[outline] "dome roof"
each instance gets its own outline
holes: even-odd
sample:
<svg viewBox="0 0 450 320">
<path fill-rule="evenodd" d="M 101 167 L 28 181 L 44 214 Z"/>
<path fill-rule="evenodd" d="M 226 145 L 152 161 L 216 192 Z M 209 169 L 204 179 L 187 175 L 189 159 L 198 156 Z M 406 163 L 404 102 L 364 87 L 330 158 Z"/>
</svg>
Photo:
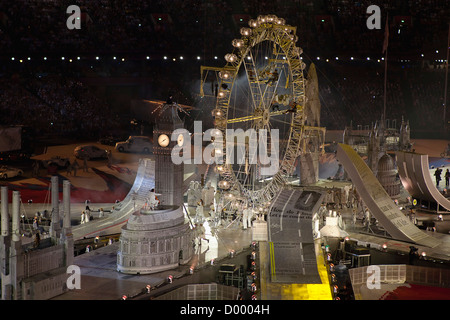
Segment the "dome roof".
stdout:
<svg viewBox="0 0 450 320">
<path fill-rule="evenodd" d="M 384 154 L 379 160 L 378 165 L 378 172 L 383 171 L 388 171 L 395 170 L 394 162 L 392 157 L 388 154 Z"/>
</svg>

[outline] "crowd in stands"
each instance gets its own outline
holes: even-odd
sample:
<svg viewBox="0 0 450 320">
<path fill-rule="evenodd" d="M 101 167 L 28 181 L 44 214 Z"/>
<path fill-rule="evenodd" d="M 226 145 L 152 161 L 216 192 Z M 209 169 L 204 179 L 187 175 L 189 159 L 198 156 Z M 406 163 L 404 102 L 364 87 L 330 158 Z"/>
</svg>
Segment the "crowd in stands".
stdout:
<svg viewBox="0 0 450 320">
<path fill-rule="evenodd" d="M 120 124 L 110 113 L 107 105 L 90 92 L 82 83 L 58 76 L 50 76 L 41 78 L 21 80 L 17 79 L 0 80 L 0 108 L 2 115 L 0 124 L 4 125 L 13 124 L 19 124 L 36 128 L 36 132 L 39 136 L 54 135 L 70 136 L 74 138 L 98 137 L 109 132 L 110 128 L 117 128 Z"/>
<path fill-rule="evenodd" d="M 340 65 L 335 64 L 334 66 L 318 65 L 317 70 L 323 69 L 324 76 L 319 76 L 319 87 L 321 96 L 322 114 L 322 125 L 332 129 L 342 128 L 343 123 L 356 125 L 369 126 L 382 117 L 384 110 L 384 71 L 382 65 L 377 68 L 361 68 L 360 66 Z M 393 65 L 389 67 L 386 85 L 386 119 L 395 120 L 399 124 L 402 118 L 409 121 L 414 131 L 428 132 L 442 129 L 444 111 L 443 107 L 445 70 L 426 68 L 413 64 L 408 67 Z"/>
<path fill-rule="evenodd" d="M 372 62 L 356 64 L 318 62 L 314 57 L 325 55 L 331 59 L 335 56 L 382 57 L 385 14 L 389 10 L 389 58 L 394 61 L 388 72 L 386 111 L 390 119 L 410 119 L 415 127 L 422 130 L 435 126 L 442 118 L 444 83 L 444 71 L 424 67 L 423 60 L 434 61 L 445 56 L 450 6 L 443 0 L 362 0 L 356 1 L 334 0 L 249 0 L 243 1 L 191 0 L 177 1 L 157 0 L 136 2 L 129 0 L 62 0 L 6 0 L 0 2 L 0 108 L 2 115 L 1 124 L 13 123 L 34 124 L 43 132 L 54 132 L 83 135 L 86 131 L 97 136 L 119 124 L 106 97 L 95 96 L 80 79 L 88 77 L 126 77 L 145 78 L 150 92 L 146 98 L 165 99 L 169 91 L 176 94 L 180 103 L 194 104 L 200 78 L 199 66 L 204 61 L 215 62 L 212 57 L 219 56 L 222 62 L 224 54 L 232 51 L 231 40 L 240 36 L 239 29 L 247 25 L 247 18 L 255 18 L 260 14 L 275 14 L 286 19 L 287 23 L 296 26 L 306 63 L 317 63 L 322 109 L 322 125 L 330 129 L 339 129 L 351 121 L 355 124 L 367 124 L 380 119 L 384 105 L 384 76 L 383 63 L 373 66 Z M 68 55 L 80 55 L 92 59 L 72 67 L 62 63 L 46 65 L 36 60 L 46 54 L 55 56 Z M 82 13 L 82 30 L 69 30 L 66 26 L 67 17 L 66 8 L 73 4 L 80 6 Z M 366 25 L 367 7 L 374 4 L 382 8 L 382 26 L 380 30 L 369 30 Z M 104 56 L 122 55 L 127 57 L 127 62 L 107 63 L 94 61 L 95 55 Z M 11 64 L 11 56 L 32 57 L 29 67 L 18 66 L 17 60 Z M 190 63 L 171 62 L 170 58 L 184 56 L 190 56 Z M 133 57 L 152 56 L 151 64 Z M 398 62 L 401 58 L 410 60 L 405 68 Z M 242 20 L 234 18 L 236 14 L 244 15 Z M 191 62 L 198 55 L 202 61 Z M 168 61 L 161 59 L 166 55 L 170 57 Z"/>
<path fill-rule="evenodd" d="M 450 9 L 445 0 L 363 0 L 355 1 L 333 0 L 291 0 L 202 1 L 198 0 L 172 1 L 159 0 L 135 2 L 130 0 L 79 0 L 74 2 L 50 0 L 5 0 L 0 3 L 1 43 L 3 53 L 23 52 L 40 53 L 59 51 L 96 52 L 125 51 L 159 53 L 190 51 L 203 55 L 208 54 L 226 53 L 232 39 L 236 37 L 240 27 L 247 26 L 247 18 L 255 18 L 260 14 L 275 14 L 286 19 L 287 23 L 298 27 L 298 34 L 305 51 L 316 54 L 333 54 L 338 48 L 340 52 L 381 54 L 386 14 L 389 10 L 390 36 L 390 48 L 393 53 L 427 53 L 446 46 L 441 39 L 446 39 Z M 77 4 L 82 10 L 82 30 L 69 30 L 66 26 L 67 15 L 66 10 L 70 4 Z M 369 15 L 366 11 L 369 5 L 378 5 L 382 10 L 382 26 L 380 30 L 367 29 L 366 22 Z M 248 15 L 241 23 L 232 17 L 237 14 Z"/>
</svg>

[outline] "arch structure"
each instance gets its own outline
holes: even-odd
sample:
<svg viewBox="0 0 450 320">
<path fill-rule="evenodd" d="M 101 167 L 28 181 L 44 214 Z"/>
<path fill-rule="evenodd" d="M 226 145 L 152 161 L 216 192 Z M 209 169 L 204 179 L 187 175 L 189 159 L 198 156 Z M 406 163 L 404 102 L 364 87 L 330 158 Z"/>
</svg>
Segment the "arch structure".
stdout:
<svg viewBox="0 0 450 320">
<path fill-rule="evenodd" d="M 434 207 L 437 212 L 450 212 L 450 201 L 441 194 L 434 183 L 429 170 L 429 164 L 428 155 L 409 152 L 396 151 L 398 172 L 403 185 L 410 195 L 421 202 L 424 201 L 428 202 L 428 207 L 432 206 L 430 202 L 435 204 Z"/>
</svg>

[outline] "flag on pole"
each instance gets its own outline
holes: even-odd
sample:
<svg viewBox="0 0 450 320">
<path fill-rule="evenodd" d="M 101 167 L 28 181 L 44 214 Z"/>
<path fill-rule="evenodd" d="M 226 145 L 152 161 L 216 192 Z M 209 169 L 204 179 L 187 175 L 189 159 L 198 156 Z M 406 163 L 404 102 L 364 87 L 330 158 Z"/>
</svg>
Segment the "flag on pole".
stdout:
<svg viewBox="0 0 450 320">
<path fill-rule="evenodd" d="M 388 47 L 389 37 L 389 31 L 388 20 L 388 16 L 386 19 L 385 32 L 385 36 L 383 46 L 382 54 L 384 54 L 386 51 Z"/>
</svg>

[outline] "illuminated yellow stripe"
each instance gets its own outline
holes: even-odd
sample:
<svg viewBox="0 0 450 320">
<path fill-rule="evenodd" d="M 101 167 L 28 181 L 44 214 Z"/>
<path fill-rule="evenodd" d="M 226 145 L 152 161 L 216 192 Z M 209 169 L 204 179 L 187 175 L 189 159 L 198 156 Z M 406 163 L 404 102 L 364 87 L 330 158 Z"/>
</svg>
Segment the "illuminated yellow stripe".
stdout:
<svg viewBox="0 0 450 320">
<path fill-rule="evenodd" d="M 271 271 L 272 280 L 274 280 L 276 279 L 275 270 L 275 264 L 274 251 L 273 242 L 269 242 L 269 248 Z"/>
<path fill-rule="evenodd" d="M 228 119 L 227 122 L 228 123 L 234 123 L 243 122 L 260 119 L 264 117 L 261 115 L 250 115 L 248 116 L 247 116 L 239 118 Z M 280 111 L 271 112 L 267 115 L 272 116 L 284 114 L 286 113 L 285 109 Z"/>
</svg>

